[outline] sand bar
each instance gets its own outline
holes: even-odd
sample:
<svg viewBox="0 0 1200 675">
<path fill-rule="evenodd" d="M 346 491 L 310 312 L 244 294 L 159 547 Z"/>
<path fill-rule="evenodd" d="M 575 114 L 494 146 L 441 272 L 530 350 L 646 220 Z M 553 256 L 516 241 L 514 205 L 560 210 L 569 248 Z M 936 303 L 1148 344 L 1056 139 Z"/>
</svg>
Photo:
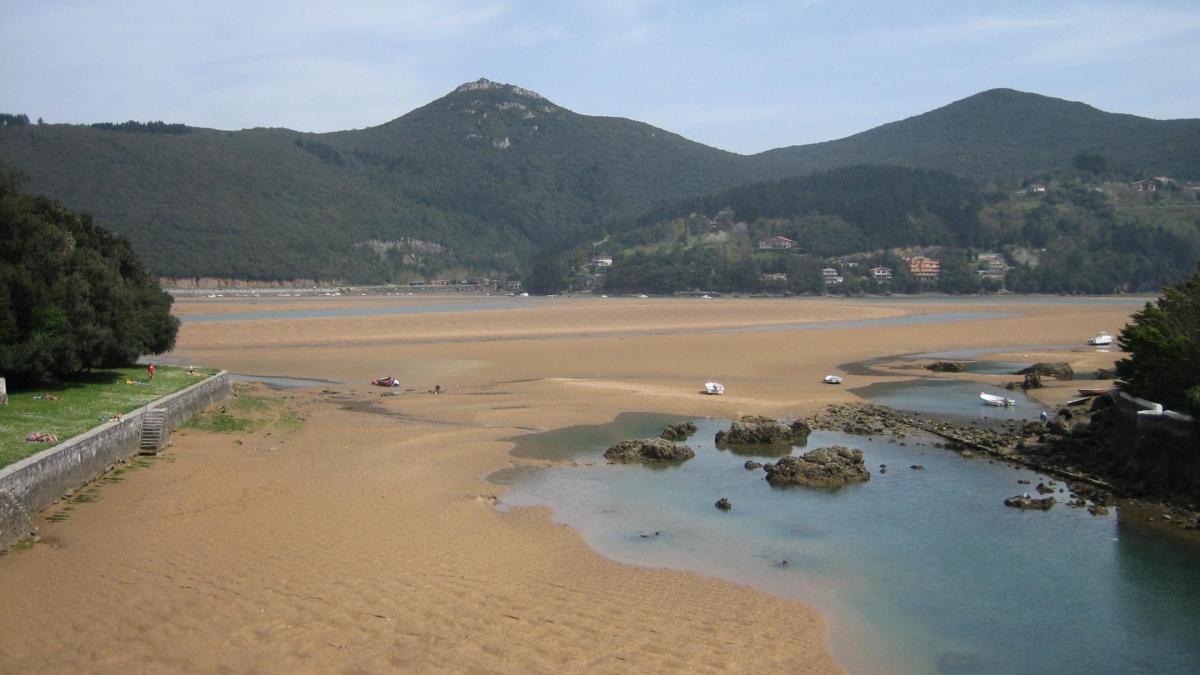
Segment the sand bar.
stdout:
<svg viewBox="0 0 1200 675">
<path fill-rule="evenodd" d="M 504 492 L 481 477 L 514 462 L 503 439 L 525 431 L 607 421 L 626 410 L 730 417 L 743 414 L 796 415 L 854 395 L 819 382 L 838 365 L 886 355 L 958 348 L 1079 343 L 1097 329 L 1118 330 L 1134 307 L 1103 304 L 964 303 L 953 311 L 1007 312 L 1011 318 L 937 324 L 762 332 L 653 334 L 658 330 L 829 321 L 947 311 L 936 303 L 861 300 L 609 299 L 588 298 L 497 312 L 186 324 L 174 356 L 236 371 L 343 381 L 345 385 L 272 394 L 306 421 L 295 430 L 236 434 L 179 433 L 167 456 L 100 491 L 100 501 L 76 506 L 67 521 L 41 524 L 43 542 L 0 559 L 0 671 L 213 671 L 617 671 L 642 670 L 828 672 L 840 669 L 829 649 L 824 619 L 812 608 L 746 588 L 685 573 L 620 565 L 594 554 L 574 531 L 553 523 L 544 510 L 496 511 L 492 500 Z M 364 381 L 383 373 L 396 375 L 407 385 L 386 398 Z M 698 391 L 710 377 L 726 383 L 728 395 L 708 398 Z M 1061 355 L 1088 367 L 1119 355 Z M 457 342 L 425 341 L 436 335 L 455 335 Z M 855 378 L 855 385 L 890 377 Z M 448 393 L 428 395 L 436 383 Z"/>
</svg>

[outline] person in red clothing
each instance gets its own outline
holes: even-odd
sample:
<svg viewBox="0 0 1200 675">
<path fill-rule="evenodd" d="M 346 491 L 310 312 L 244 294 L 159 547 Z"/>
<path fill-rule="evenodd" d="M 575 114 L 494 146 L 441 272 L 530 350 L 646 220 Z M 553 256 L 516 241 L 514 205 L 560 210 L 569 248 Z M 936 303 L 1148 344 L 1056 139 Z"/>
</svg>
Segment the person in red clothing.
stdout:
<svg viewBox="0 0 1200 675">
<path fill-rule="evenodd" d="M 154 363 L 150 363 L 147 367 L 148 377 L 149 380 L 153 380 L 156 368 Z"/>
</svg>

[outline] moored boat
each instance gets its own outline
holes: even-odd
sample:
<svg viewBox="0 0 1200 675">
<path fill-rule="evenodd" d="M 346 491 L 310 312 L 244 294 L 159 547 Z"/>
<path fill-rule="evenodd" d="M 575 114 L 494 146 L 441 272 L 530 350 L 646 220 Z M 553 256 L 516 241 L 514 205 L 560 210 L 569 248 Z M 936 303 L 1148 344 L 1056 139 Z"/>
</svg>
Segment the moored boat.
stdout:
<svg viewBox="0 0 1200 675">
<path fill-rule="evenodd" d="M 823 382 L 827 384 L 841 384 L 843 381 L 842 377 L 835 375 L 828 375 L 823 378 Z"/>
<path fill-rule="evenodd" d="M 980 398 L 984 404 L 1000 407 L 1007 407 L 1015 405 L 1015 400 L 1001 396 L 980 392 Z"/>
<path fill-rule="evenodd" d="M 1088 340 L 1088 344 L 1094 346 L 1107 346 L 1113 344 L 1114 340 L 1113 336 L 1104 331 L 1100 331 Z"/>
<path fill-rule="evenodd" d="M 716 382 L 705 382 L 705 393 L 711 395 L 723 395 L 725 392 L 725 388 L 723 384 Z"/>
<path fill-rule="evenodd" d="M 1105 395 L 1114 391 L 1114 389 L 1110 387 L 1106 387 L 1102 388 L 1081 388 L 1077 390 L 1080 395 L 1086 397 L 1091 397 Z"/>
</svg>

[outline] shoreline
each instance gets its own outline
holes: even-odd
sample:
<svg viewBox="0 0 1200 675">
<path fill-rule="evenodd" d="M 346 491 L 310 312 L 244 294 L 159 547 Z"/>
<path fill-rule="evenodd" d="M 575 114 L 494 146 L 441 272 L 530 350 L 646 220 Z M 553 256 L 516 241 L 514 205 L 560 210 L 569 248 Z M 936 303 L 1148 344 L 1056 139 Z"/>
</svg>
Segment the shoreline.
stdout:
<svg viewBox="0 0 1200 675">
<path fill-rule="evenodd" d="M 506 670 L 549 668 L 627 669 L 618 655 L 657 668 L 792 670 L 799 657 L 815 671 L 841 670 L 830 655 L 824 619 L 803 605 L 696 575 L 632 568 L 606 560 L 543 513 L 499 516 L 485 496 L 498 490 L 482 477 L 514 463 L 504 439 L 522 431 L 607 421 L 622 410 L 650 409 L 677 414 L 730 417 L 745 413 L 809 413 L 828 402 L 852 402 L 852 394 L 817 383 L 838 364 L 869 356 L 881 334 L 890 347 L 974 346 L 1001 330 L 1023 335 L 1034 325 L 1066 338 L 1082 313 L 1090 324 L 1119 320 L 1125 308 L 1102 305 L 1022 308 L 1017 318 L 955 324 L 953 332 L 936 325 L 795 331 L 599 337 L 586 335 L 596 319 L 633 325 L 650 320 L 690 320 L 730 301 L 665 300 L 650 314 L 623 314 L 632 300 L 592 314 L 602 303 L 575 303 L 571 311 L 504 312 L 527 335 L 558 324 L 571 338 L 410 345 L 404 337 L 422 329 L 419 316 L 374 319 L 385 338 L 379 345 L 278 348 L 277 328 L 254 322 L 225 324 L 218 335 L 186 327 L 174 356 L 225 365 L 229 370 L 359 382 L 392 368 L 405 382 L 397 395 L 356 384 L 275 393 L 307 420 L 295 433 L 226 435 L 187 433 L 166 462 L 124 484 L 108 487 L 100 503 L 81 508 L 33 550 L 0 559 L 0 598 L 27 613 L 21 627 L 4 620 L 0 649 L 6 663 L 45 669 L 80 664 L 105 671 L 127 666 L 318 668 L 344 662 L 345 653 L 318 636 L 350 635 L 337 616 L 322 616 L 317 600 L 292 599 L 282 603 L 301 634 L 244 611 L 245 599 L 279 607 L 280 576 L 310 587 L 304 596 L 338 597 L 351 607 L 379 606 L 392 630 L 364 632 L 356 663 L 383 668 L 430 669 L 438 663 Z M 167 632 L 162 641 L 126 638 L 135 616 L 116 578 L 148 586 L 136 593 L 138 611 L 149 611 Z M 846 302 L 757 300 L 747 312 L 779 320 L 781 310 L 805 319 Z M 121 570 L 160 569 L 170 559 L 196 588 L 211 588 L 211 602 L 176 584 Z M 445 316 L 460 332 L 488 335 L 496 328 L 478 313 Z M 361 322 L 303 322 L 308 337 L 354 333 Z M 71 619 L 70 607 L 85 618 L 103 610 L 79 597 L 99 598 L 115 629 L 107 630 Z M 641 638 L 649 625 L 699 649 L 682 652 Z M 704 397 L 695 390 L 709 376 L 731 387 L 726 397 Z M 738 627 L 704 613 L 715 599 L 742 618 Z M 447 643 L 403 635 L 464 635 L 456 626 L 469 626 L 470 640 Z M 204 645 L 227 639 L 242 656 L 209 653 Z M 625 640 L 589 647 L 584 637 L 596 631 Z M 60 650 L 32 649 L 25 639 L 39 633 Z M 169 496 L 171 505 L 161 514 L 144 507 Z M 432 583 L 442 579 L 474 579 L 483 585 Z M 342 409 L 353 400 L 371 403 L 372 410 Z M 850 311 L 871 311 L 867 301 L 847 303 Z M 437 383 L 447 392 L 438 397 L 423 394 Z M 101 577 L 88 570 L 98 564 L 114 571 Z M 496 616 L 505 604 L 520 621 Z M 401 658 L 391 646 L 404 643 L 409 656 Z M 342 497 L 320 508 L 335 487 Z M 527 616 L 543 616 L 553 623 L 528 623 Z M 22 599 L 33 588 L 40 602 Z M 591 610 L 578 617 L 581 598 Z"/>
</svg>

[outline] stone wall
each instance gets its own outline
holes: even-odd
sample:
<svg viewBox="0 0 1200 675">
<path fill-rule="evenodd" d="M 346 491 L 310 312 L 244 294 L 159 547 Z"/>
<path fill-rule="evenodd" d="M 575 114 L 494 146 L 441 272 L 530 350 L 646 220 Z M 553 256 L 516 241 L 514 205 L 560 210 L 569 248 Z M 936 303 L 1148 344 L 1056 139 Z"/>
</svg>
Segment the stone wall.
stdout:
<svg viewBox="0 0 1200 675">
<path fill-rule="evenodd" d="M 1132 396 L 1124 392 L 1117 392 L 1111 396 L 1117 410 L 1126 421 L 1134 423 L 1138 433 L 1151 432 L 1162 432 L 1177 438 L 1191 438 L 1197 434 L 1197 427 L 1192 416 L 1182 413 L 1163 409 L 1161 404 Z"/>
<path fill-rule="evenodd" d="M 137 453 L 143 413 L 150 408 L 166 408 L 166 428 L 174 430 L 204 409 L 228 397 L 232 391 L 229 372 L 223 371 L 185 389 L 155 401 L 123 416 L 121 420 L 106 423 L 0 470 L 0 551 L 28 536 L 33 518 L 69 490 L 76 489 L 94 479 L 115 463 Z"/>
</svg>

